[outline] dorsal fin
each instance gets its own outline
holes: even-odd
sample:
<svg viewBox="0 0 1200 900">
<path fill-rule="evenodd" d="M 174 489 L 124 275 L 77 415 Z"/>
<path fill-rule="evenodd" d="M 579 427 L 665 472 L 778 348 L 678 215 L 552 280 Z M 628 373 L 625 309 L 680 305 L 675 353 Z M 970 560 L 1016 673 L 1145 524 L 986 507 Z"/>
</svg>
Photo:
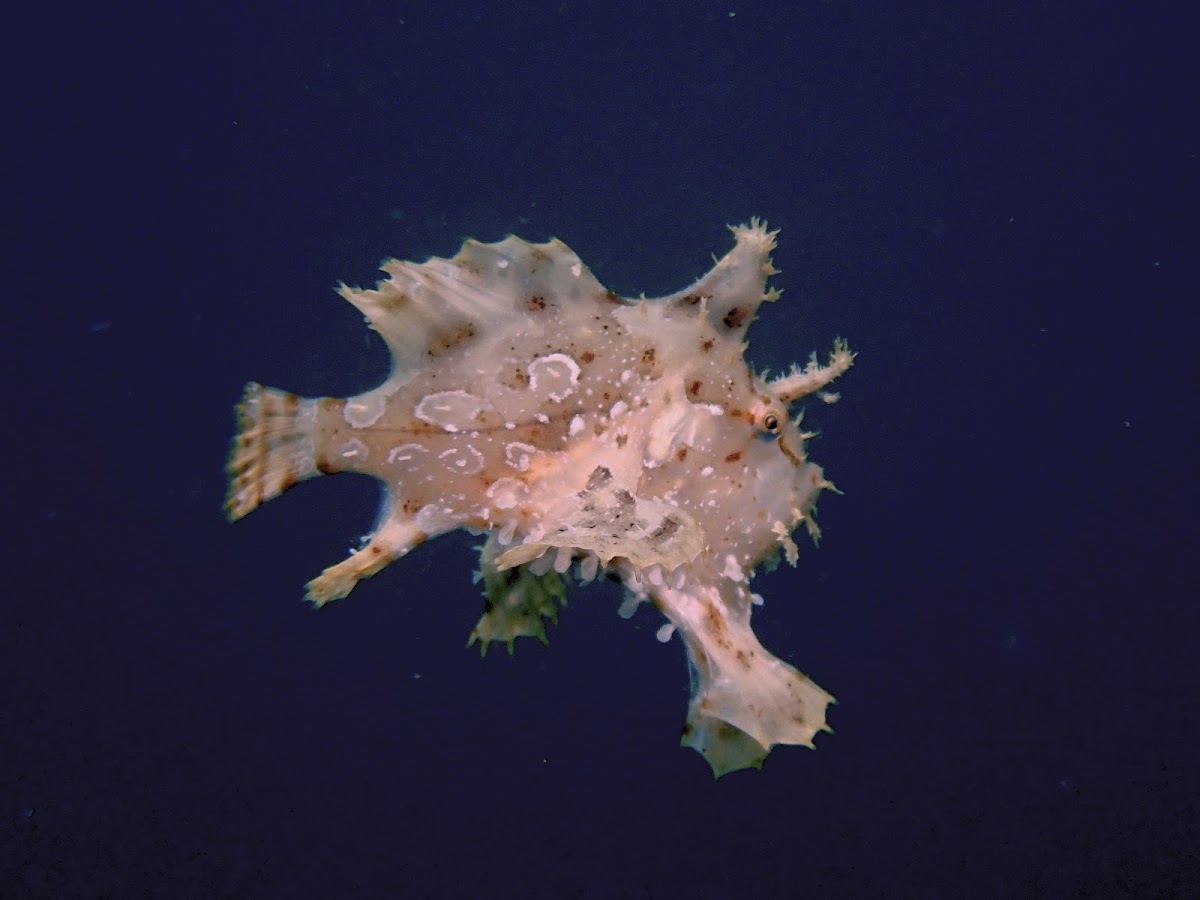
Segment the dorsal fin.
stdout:
<svg viewBox="0 0 1200 900">
<path fill-rule="evenodd" d="M 713 266 L 711 270 L 688 288 L 655 301 L 705 313 L 718 334 L 740 341 L 762 302 L 775 300 L 781 295 L 777 289 L 766 290 L 766 279 L 778 272 L 772 264 L 770 255 L 776 244 L 777 231 L 769 231 L 765 223 L 754 217 L 749 224 L 729 227 L 735 238 L 735 246 Z"/>
<path fill-rule="evenodd" d="M 499 325 L 528 317 L 531 309 L 552 299 L 568 303 L 580 297 L 604 294 L 604 290 L 572 250 L 557 239 L 534 245 L 512 235 L 499 242 L 488 244 L 469 239 L 452 259 L 434 257 L 421 264 L 388 259 L 380 267 L 389 276 L 371 289 L 352 288 L 342 283 L 337 292 L 361 311 L 390 348 L 393 359 L 393 377 L 400 376 L 424 364 L 431 357 L 441 356 Z"/>
</svg>

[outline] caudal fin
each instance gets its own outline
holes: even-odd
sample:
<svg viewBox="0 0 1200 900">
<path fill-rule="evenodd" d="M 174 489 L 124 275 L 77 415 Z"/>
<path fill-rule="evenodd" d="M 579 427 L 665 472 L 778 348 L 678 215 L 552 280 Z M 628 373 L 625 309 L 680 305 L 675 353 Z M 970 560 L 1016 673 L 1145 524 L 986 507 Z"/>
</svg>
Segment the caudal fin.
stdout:
<svg viewBox="0 0 1200 900">
<path fill-rule="evenodd" d="M 247 384 L 242 401 L 237 406 L 237 432 L 234 438 L 227 467 L 229 482 L 225 508 L 228 519 L 234 521 L 301 481 L 319 474 L 315 459 L 314 430 L 318 402 L 252 382 Z"/>
</svg>

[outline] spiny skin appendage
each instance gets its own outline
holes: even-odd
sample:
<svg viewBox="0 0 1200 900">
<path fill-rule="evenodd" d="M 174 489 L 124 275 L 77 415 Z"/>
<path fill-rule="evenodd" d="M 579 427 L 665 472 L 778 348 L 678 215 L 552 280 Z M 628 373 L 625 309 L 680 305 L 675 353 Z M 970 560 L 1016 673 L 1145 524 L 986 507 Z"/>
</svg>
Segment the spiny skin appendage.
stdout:
<svg viewBox="0 0 1200 900">
<path fill-rule="evenodd" d="M 557 604 L 566 605 L 566 585 L 561 575 L 552 569 L 540 575 L 532 573 L 527 565 L 500 571 L 493 564 L 500 549 L 494 540 L 489 539 L 481 550 L 481 568 L 476 578 L 484 583 L 484 611 L 468 640 L 468 646 L 480 643 L 480 656 L 485 656 L 492 641 L 501 641 L 506 644 L 509 654 L 513 654 L 515 638 L 525 636 L 535 637 L 544 645 L 548 645 L 543 618 L 557 624 Z"/>
</svg>

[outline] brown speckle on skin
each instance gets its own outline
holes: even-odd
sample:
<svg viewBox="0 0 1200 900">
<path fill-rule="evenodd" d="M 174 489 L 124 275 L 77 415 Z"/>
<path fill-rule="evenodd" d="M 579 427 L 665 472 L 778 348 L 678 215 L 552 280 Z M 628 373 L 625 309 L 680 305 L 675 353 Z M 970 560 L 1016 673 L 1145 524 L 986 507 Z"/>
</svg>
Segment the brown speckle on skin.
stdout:
<svg viewBox="0 0 1200 900">
<path fill-rule="evenodd" d="M 417 419 L 413 419 L 406 425 L 406 429 L 411 437 L 430 437 L 443 435 L 445 432 L 438 426 Z"/>
<path fill-rule="evenodd" d="M 628 434 L 619 434 L 616 438 L 616 445 L 619 449 L 624 448 L 628 440 Z"/>
<path fill-rule="evenodd" d="M 754 418 L 753 414 L 749 412 L 736 407 L 734 407 L 727 410 L 727 415 L 733 418 L 742 420 L 754 424 Z"/>
<path fill-rule="evenodd" d="M 703 384 L 698 378 L 690 382 L 688 386 L 688 394 L 693 398 L 698 397 Z"/>
<path fill-rule="evenodd" d="M 427 355 L 434 357 L 441 356 L 473 337 L 476 332 L 475 325 L 469 321 L 455 327 L 443 330 L 435 334 L 426 349 Z"/>
<path fill-rule="evenodd" d="M 584 351 L 580 356 L 580 361 L 584 363 L 590 363 L 594 361 L 596 357 L 594 353 L 590 351 Z"/>
<path fill-rule="evenodd" d="M 526 308 L 530 311 L 542 311 L 546 309 L 547 305 L 546 299 L 543 296 L 535 295 L 528 298 L 526 302 Z"/>
<path fill-rule="evenodd" d="M 729 310 L 722 320 L 725 326 L 730 329 L 737 329 L 741 327 L 747 322 L 748 312 L 744 307 L 736 306 Z"/>
<path fill-rule="evenodd" d="M 646 364 L 651 364 L 655 361 L 656 355 L 656 350 L 652 346 L 643 351 L 641 357 L 641 361 Z"/>
<path fill-rule="evenodd" d="M 684 462 L 687 457 L 688 451 L 687 447 L 679 447 L 676 451 L 675 458 L 680 462 Z"/>
<path fill-rule="evenodd" d="M 393 289 L 385 289 L 380 290 L 376 301 L 385 311 L 392 312 L 399 310 L 410 303 L 410 298 L 407 293 Z"/>
<path fill-rule="evenodd" d="M 729 453 L 725 458 L 725 462 L 731 463 L 739 461 L 742 457 L 742 453 L 740 450 Z"/>
<path fill-rule="evenodd" d="M 705 622 L 704 624 L 718 646 L 729 650 L 732 646 L 724 620 L 718 611 L 716 605 L 709 603 L 706 607 Z"/>
<path fill-rule="evenodd" d="M 701 342 L 701 347 L 702 351 L 707 352 L 711 351 L 711 350 L 715 344 L 715 340 L 711 338 L 707 338 Z"/>
<path fill-rule="evenodd" d="M 531 274 L 537 272 L 540 267 L 550 261 L 549 255 L 543 250 L 536 246 L 532 246 L 530 252 L 530 265 L 529 270 Z"/>
<path fill-rule="evenodd" d="M 682 527 L 677 519 L 670 516 L 666 516 L 653 531 L 648 535 L 648 539 L 653 543 L 661 544 L 672 537 L 679 532 Z"/>
<path fill-rule="evenodd" d="M 677 304 L 682 307 L 693 307 L 700 303 L 702 297 L 698 294 L 693 294 L 691 293 L 684 296 L 677 301 Z"/>
</svg>

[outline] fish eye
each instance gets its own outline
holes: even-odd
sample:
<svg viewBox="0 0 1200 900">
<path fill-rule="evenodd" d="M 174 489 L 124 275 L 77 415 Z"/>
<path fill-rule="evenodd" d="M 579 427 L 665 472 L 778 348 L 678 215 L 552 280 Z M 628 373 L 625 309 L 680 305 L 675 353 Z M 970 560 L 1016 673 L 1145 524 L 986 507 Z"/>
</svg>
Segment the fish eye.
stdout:
<svg viewBox="0 0 1200 900">
<path fill-rule="evenodd" d="M 777 408 L 768 407 L 758 415 L 756 425 L 761 437 L 768 440 L 772 440 L 781 434 L 784 419 L 783 415 Z"/>
</svg>

